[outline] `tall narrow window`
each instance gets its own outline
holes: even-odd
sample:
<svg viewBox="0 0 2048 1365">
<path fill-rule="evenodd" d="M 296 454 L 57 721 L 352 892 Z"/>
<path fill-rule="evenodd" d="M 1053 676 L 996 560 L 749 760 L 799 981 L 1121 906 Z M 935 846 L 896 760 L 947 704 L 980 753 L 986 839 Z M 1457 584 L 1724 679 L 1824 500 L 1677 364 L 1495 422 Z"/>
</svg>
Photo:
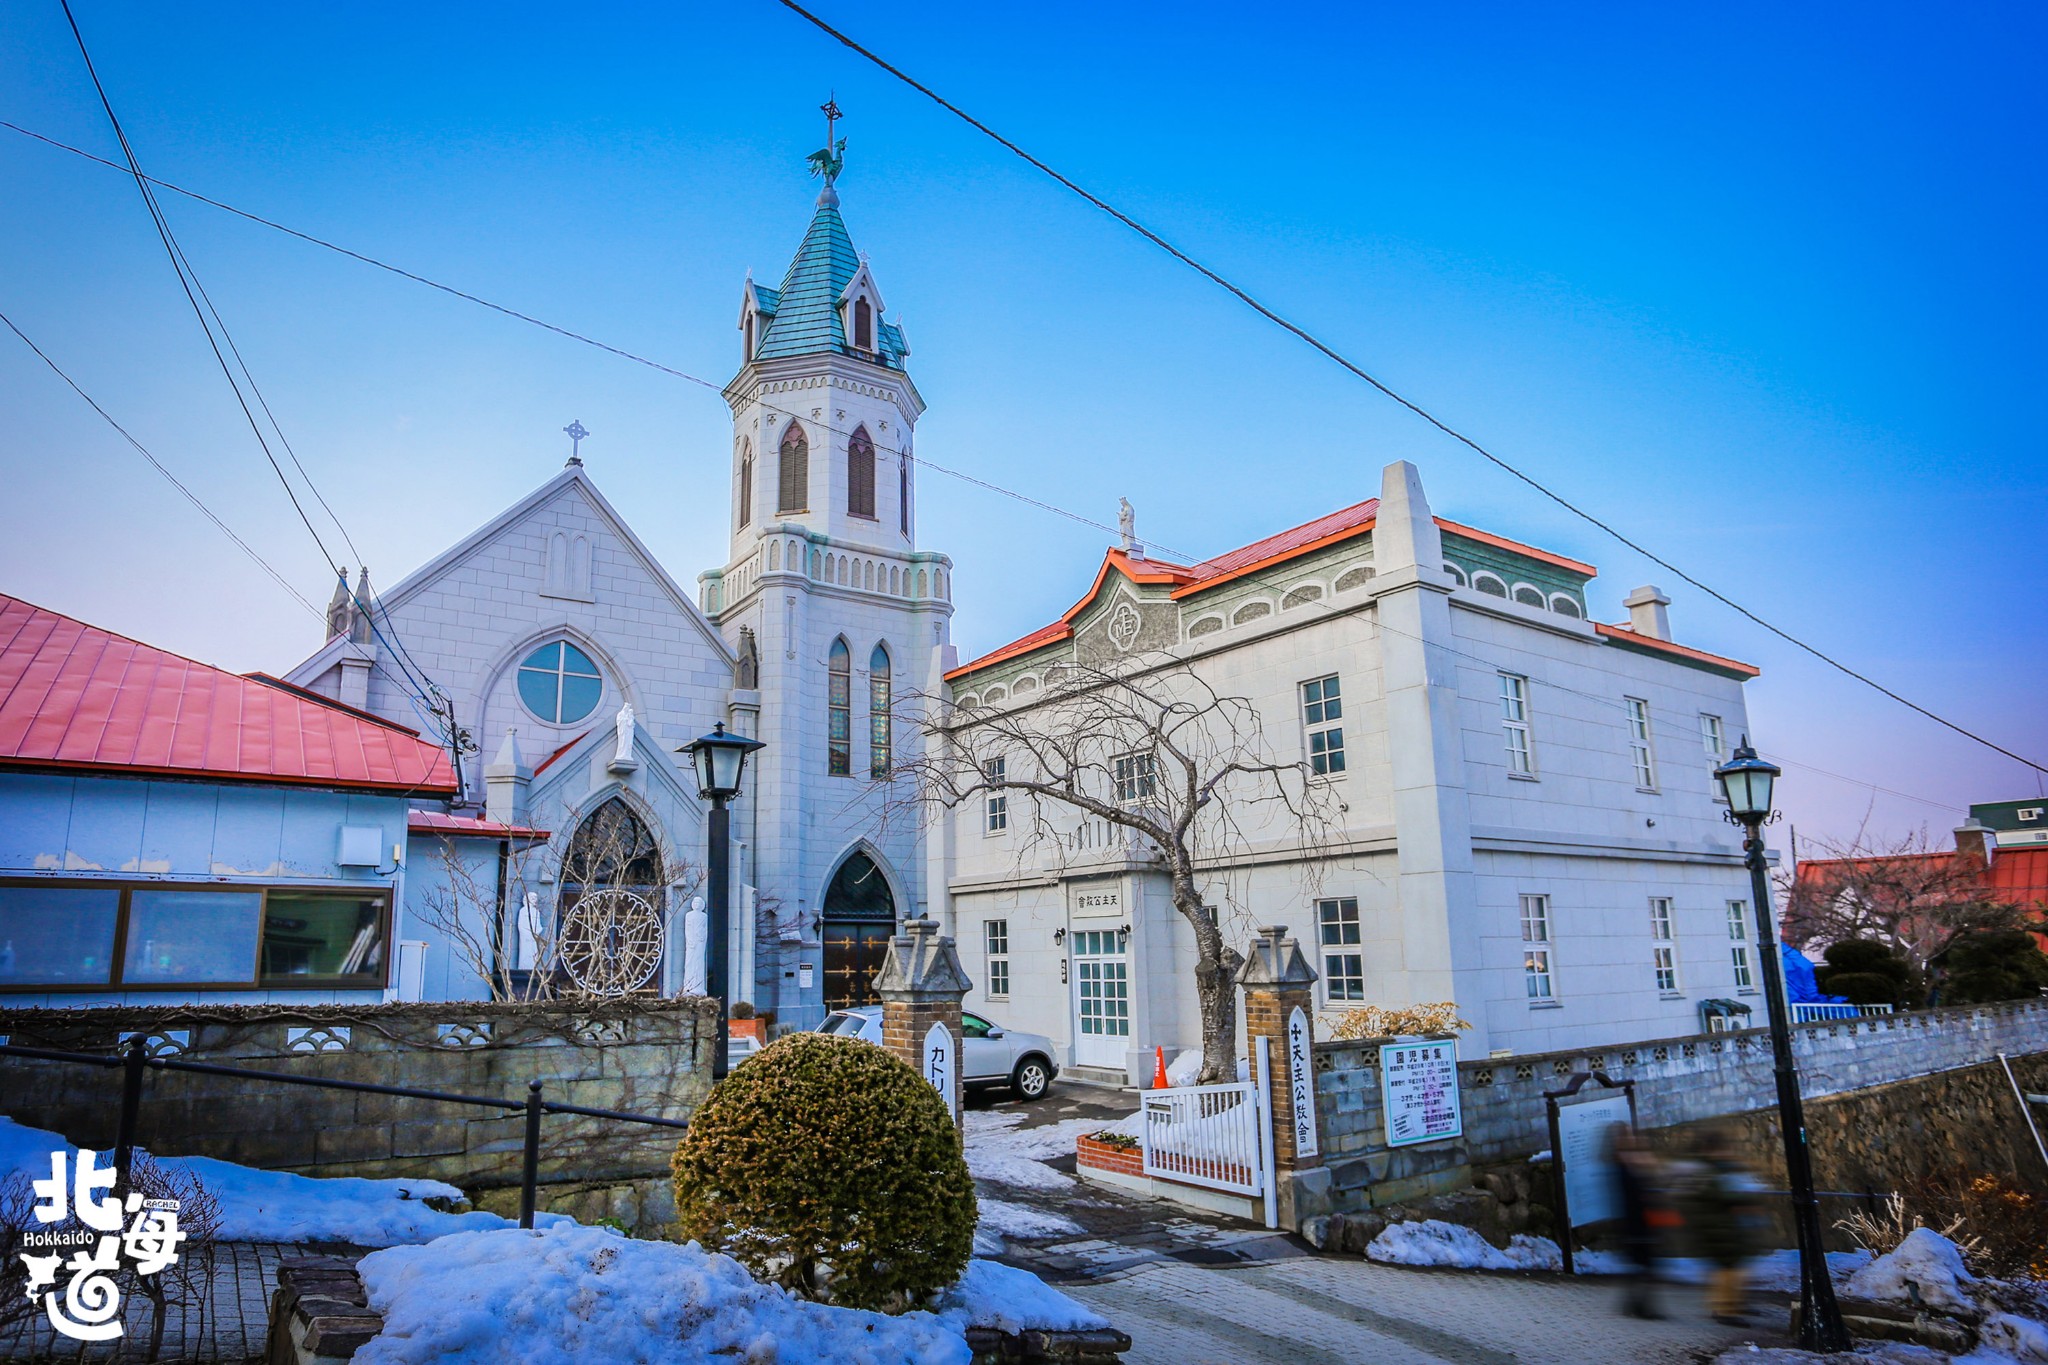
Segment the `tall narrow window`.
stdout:
<svg viewBox="0 0 2048 1365">
<path fill-rule="evenodd" d="M 1746 901 L 1731 900 L 1727 903 L 1728 931 L 1731 944 L 1730 951 L 1735 985 L 1742 990 L 1754 989 L 1754 982 L 1748 943 L 1748 907 Z"/>
<path fill-rule="evenodd" d="M 1676 950 L 1672 899 L 1667 897 L 1652 897 L 1649 902 L 1653 947 L 1653 969 L 1657 989 L 1661 992 L 1670 993 L 1679 990 L 1675 956 Z"/>
<path fill-rule="evenodd" d="M 1726 761 L 1727 751 L 1722 717 L 1701 712 L 1699 719 L 1702 747 L 1712 768 L 1717 768 Z M 1709 771 L 1709 788 L 1715 799 L 1725 803 L 1726 797 L 1719 781 Z"/>
<path fill-rule="evenodd" d="M 1520 896 L 1521 937 L 1524 944 L 1524 967 L 1526 996 L 1532 1001 L 1544 1001 L 1554 998 L 1551 950 L 1552 939 L 1547 895 L 1525 894 Z"/>
<path fill-rule="evenodd" d="M 987 793 L 985 808 L 985 833 L 992 835 L 1006 831 L 1008 826 L 1007 806 L 1008 802 L 1008 790 L 998 789 Z M 987 760 L 984 771 L 990 784 L 1000 784 L 1006 780 L 1006 759 L 997 757 Z"/>
<path fill-rule="evenodd" d="M 1642 698 L 1625 697 L 1630 748 L 1636 784 L 1640 789 L 1653 790 L 1657 784 L 1651 744 L 1651 735 L 1648 703 Z"/>
<path fill-rule="evenodd" d="M 1320 941 L 1323 955 L 1326 999 L 1331 1002 L 1364 1000 L 1360 917 L 1356 898 L 1321 899 L 1317 903 Z"/>
<path fill-rule="evenodd" d="M 833 641 L 828 658 L 828 774 L 833 775 L 850 775 L 850 695 L 851 685 L 850 652 L 843 638 Z"/>
<path fill-rule="evenodd" d="M 750 441 L 743 438 L 739 466 L 738 514 L 737 525 L 743 529 L 752 523 L 754 461 Z"/>
<path fill-rule="evenodd" d="M 1528 681 L 1526 677 L 1502 672 L 1499 676 L 1500 695 L 1507 761 L 1510 774 L 1518 776 L 1533 776 L 1533 754 L 1531 742 L 1528 703 Z"/>
<path fill-rule="evenodd" d="M 907 538 L 911 532 L 911 515 L 910 494 L 911 490 L 910 467 L 910 458 L 907 451 L 899 456 L 899 514 L 901 534 Z"/>
<path fill-rule="evenodd" d="M 792 419 L 782 436 L 779 452 L 778 514 L 808 511 L 808 442 L 801 425 Z"/>
<path fill-rule="evenodd" d="M 859 426 L 848 440 L 847 461 L 848 514 L 871 519 L 876 516 L 875 499 L 875 452 L 873 443 L 864 426 Z"/>
<path fill-rule="evenodd" d="M 1156 797 L 1156 756 L 1149 753 L 1134 753 L 1117 756 L 1112 763 L 1116 798 L 1122 805 L 1135 805 Z"/>
<path fill-rule="evenodd" d="M 872 652 L 869 664 L 869 688 L 871 777 L 878 780 L 888 778 L 892 765 L 892 729 L 890 655 L 884 646 L 878 643 Z"/>
<path fill-rule="evenodd" d="M 1338 676 L 1332 675 L 1300 684 L 1300 689 L 1310 765 L 1316 774 L 1329 775 L 1345 772 L 1344 734 L 1341 726 L 1342 708 Z"/>
<path fill-rule="evenodd" d="M 856 298 L 853 311 L 854 321 L 854 346 L 858 349 L 868 351 L 874 350 L 873 337 L 873 310 L 866 296 Z"/>
<path fill-rule="evenodd" d="M 987 972 L 987 995 L 993 998 L 1005 998 L 1010 994 L 1009 943 L 1006 919 L 988 920 L 985 925 L 985 937 Z"/>
</svg>

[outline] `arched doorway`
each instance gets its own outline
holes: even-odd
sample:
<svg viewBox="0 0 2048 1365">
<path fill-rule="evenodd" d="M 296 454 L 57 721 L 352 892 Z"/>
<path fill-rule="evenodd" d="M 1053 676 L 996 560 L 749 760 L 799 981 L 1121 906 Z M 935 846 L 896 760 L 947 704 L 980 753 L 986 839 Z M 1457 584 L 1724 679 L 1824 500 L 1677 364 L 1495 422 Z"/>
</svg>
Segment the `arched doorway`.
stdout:
<svg viewBox="0 0 2048 1365">
<path fill-rule="evenodd" d="M 878 1003 L 872 980 L 882 967 L 897 918 L 892 892 L 880 868 L 867 853 L 856 851 L 841 864 L 828 885 L 823 903 L 822 926 L 825 1006 L 828 1010 Z"/>
<path fill-rule="evenodd" d="M 624 801 L 615 796 L 594 809 L 577 828 L 564 855 L 557 906 L 555 960 L 557 978 L 566 986 L 609 996 L 657 988 L 665 948 L 666 880 L 658 844 L 646 825 Z"/>
</svg>

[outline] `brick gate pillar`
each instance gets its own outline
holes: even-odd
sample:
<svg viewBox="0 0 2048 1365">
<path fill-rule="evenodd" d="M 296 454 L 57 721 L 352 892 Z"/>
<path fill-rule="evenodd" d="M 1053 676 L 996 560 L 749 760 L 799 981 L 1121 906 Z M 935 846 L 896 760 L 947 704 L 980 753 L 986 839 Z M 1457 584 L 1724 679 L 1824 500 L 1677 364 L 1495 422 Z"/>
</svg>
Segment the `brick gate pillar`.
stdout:
<svg viewBox="0 0 2048 1365">
<path fill-rule="evenodd" d="M 1318 976 L 1285 926 L 1262 926 L 1235 979 L 1243 990 L 1247 1044 L 1252 1050 L 1251 1066 L 1257 1068 L 1255 1038 L 1269 1038 L 1269 1079 L 1274 1125 L 1273 1142 L 1281 1225 L 1298 1229 L 1303 1218 L 1326 1210 L 1328 1175 L 1323 1169 L 1314 1101 L 1313 986 Z M 1298 1104 L 1295 1084 L 1297 1072 L 1305 1085 L 1306 1104 Z M 1290 1038 L 1290 1023 L 1296 1010 L 1302 1011 L 1302 1027 Z"/>
<path fill-rule="evenodd" d="M 933 1083 L 949 1103 L 956 1126 L 961 1122 L 962 1000 L 970 986 L 951 938 L 941 935 L 937 922 L 923 918 L 907 921 L 890 943 L 885 961 L 873 984 L 883 1003 L 883 1046 Z M 943 1040 L 931 1035 L 935 1026 L 944 1029 Z"/>
</svg>

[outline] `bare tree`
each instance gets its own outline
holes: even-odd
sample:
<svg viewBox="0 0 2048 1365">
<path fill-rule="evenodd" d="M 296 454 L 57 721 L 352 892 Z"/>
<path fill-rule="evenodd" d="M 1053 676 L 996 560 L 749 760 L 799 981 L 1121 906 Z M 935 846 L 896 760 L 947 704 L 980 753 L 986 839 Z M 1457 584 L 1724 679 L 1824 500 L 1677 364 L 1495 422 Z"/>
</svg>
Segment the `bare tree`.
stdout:
<svg viewBox="0 0 2048 1365">
<path fill-rule="evenodd" d="M 693 893 L 703 879 L 693 863 L 662 859 L 649 829 L 620 802 L 608 802 L 571 830 L 558 832 L 544 844 L 520 846 L 500 866 L 494 848 L 487 860 L 465 855 L 465 846 L 483 841 L 442 836 L 433 851 L 434 882 L 419 899 L 422 915 L 498 1001 L 617 996 L 642 987 L 666 951 L 682 952 L 681 941 L 669 943 L 668 902 Z"/>
<path fill-rule="evenodd" d="M 1800 946 L 1858 940 L 1881 942 L 1897 951 L 1924 975 L 1941 952 L 1961 934 L 2021 927 L 2026 917 L 2022 908 L 1997 901 L 1988 893 L 1981 863 L 1967 853 L 1939 849 L 1924 830 L 1883 844 L 1862 835 L 1840 843 L 1818 841 L 1826 857 L 1802 859 L 1796 871 L 1779 879 L 1787 901 L 1787 936 Z"/>
<path fill-rule="evenodd" d="M 1008 819 L 1032 848 L 1067 840 L 1072 815 L 1097 821 L 1149 855 L 1168 880 L 1173 906 L 1192 928 L 1197 951 L 1194 973 L 1203 1026 L 1203 1082 L 1236 1079 L 1234 978 L 1243 956 L 1227 942 L 1216 901 L 1228 901 L 1232 855 L 1248 850 L 1253 833 L 1299 840 L 1311 876 L 1330 827 L 1334 798 L 1305 762 L 1278 761 L 1265 741 L 1259 710 L 1249 698 L 1221 694 L 1185 662 L 1157 655 L 1111 670 L 1075 663 L 1052 669 L 1043 690 L 1027 704 L 954 708 L 934 698 L 913 710 L 924 740 L 897 769 L 899 800 L 915 803 L 927 819 L 997 795 L 1008 801 Z"/>
</svg>

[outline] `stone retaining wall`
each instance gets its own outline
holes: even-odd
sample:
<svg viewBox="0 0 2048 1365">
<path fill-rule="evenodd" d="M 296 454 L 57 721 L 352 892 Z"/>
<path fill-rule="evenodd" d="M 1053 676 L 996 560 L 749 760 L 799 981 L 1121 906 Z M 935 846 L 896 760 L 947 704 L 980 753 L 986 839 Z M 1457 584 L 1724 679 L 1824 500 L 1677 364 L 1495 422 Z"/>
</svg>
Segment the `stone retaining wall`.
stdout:
<svg viewBox="0 0 2048 1365">
<path fill-rule="evenodd" d="M 1635 1082 L 1641 1125 L 1661 1128 L 1770 1109 L 1776 1104 L 1769 1036 L 1763 1029 L 1656 1040 L 1613 1047 L 1464 1062 L 1459 1066 L 1464 1135 L 1459 1139 L 1395 1149 L 1386 1148 L 1378 1066 L 1379 1039 L 1316 1044 L 1318 1119 L 1331 1208 L 1359 1204 L 1359 1192 L 1382 1186 L 1391 1198 L 1410 1198 L 1463 1184 L 1471 1168 L 1521 1159 L 1550 1145 L 1543 1092 L 1558 1089 L 1576 1071 L 1598 1071 Z M 2048 1052 L 2048 999 L 1812 1023 L 1794 1029 L 1794 1047 L 1805 1094 L 1810 1100 L 1983 1064 L 2001 1052 L 2017 1057 Z"/>
<path fill-rule="evenodd" d="M 0 1035 L 18 1045 L 107 1054 L 139 1032 L 154 1055 L 334 1079 L 373 1082 L 524 1102 L 529 1081 L 540 1080 L 549 1101 L 686 1119 L 708 1091 L 716 1005 L 695 1000 L 412 1004 L 369 1006 L 253 1006 L 0 1010 Z M 257 1167 L 319 1174 L 442 1179 L 477 1193 L 518 1184 L 524 1127 L 521 1115 L 431 1101 L 153 1069 L 146 1078 L 137 1141 L 159 1155 L 207 1155 Z M 119 1071 L 0 1056 L 0 1113 L 95 1148 L 111 1147 L 118 1116 Z M 666 1180 L 676 1130 L 552 1114 L 543 1121 L 541 1179 L 553 1185 Z"/>
</svg>

